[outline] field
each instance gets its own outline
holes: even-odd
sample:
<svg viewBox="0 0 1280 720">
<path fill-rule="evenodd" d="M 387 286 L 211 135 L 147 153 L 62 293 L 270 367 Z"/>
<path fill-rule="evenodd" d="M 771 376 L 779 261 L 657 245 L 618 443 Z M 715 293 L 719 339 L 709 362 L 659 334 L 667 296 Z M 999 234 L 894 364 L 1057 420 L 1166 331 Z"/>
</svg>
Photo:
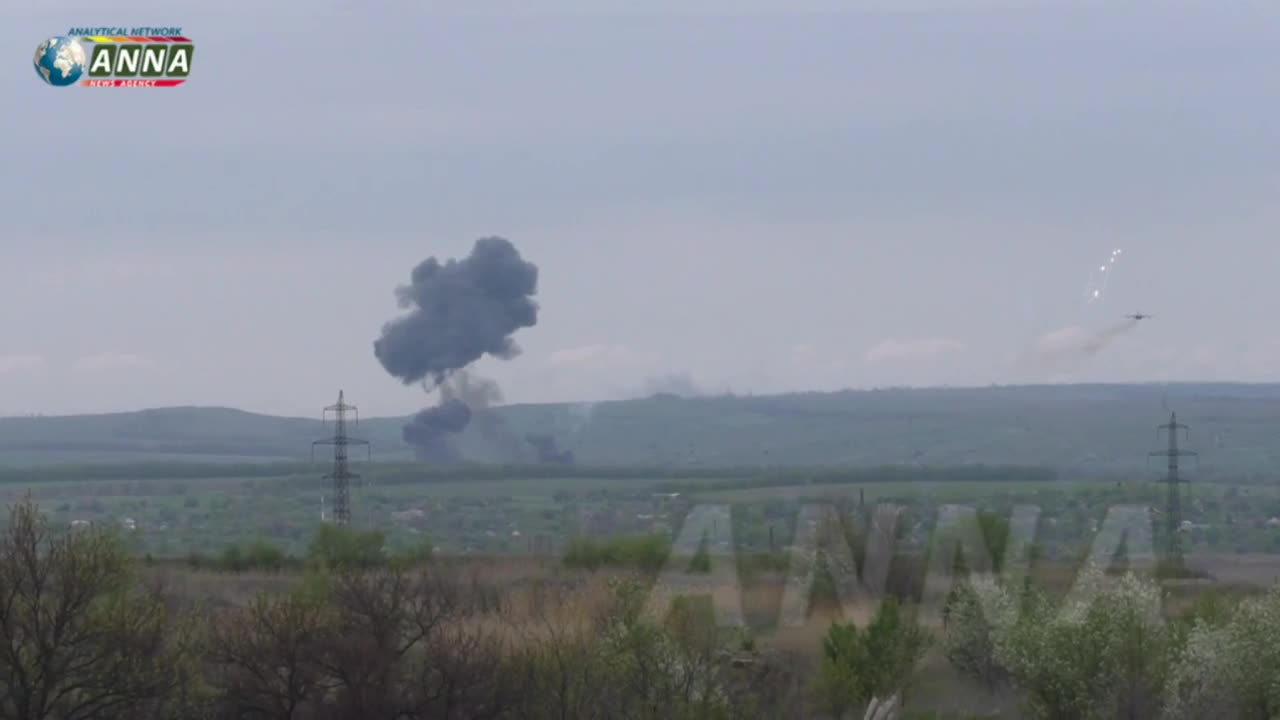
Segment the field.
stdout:
<svg viewBox="0 0 1280 720">
<path fill-rule="evenodd" d="M 728 504 L 734 519 L 734 543 L 745 552 L 774 551 L 789 543 L 802 504 L 837 501 L 844 508 L 891 503 L 905 507 L 903 543 L 925 546 L 939 505 L 969 505 L 1007 516 L 1015 505 L 1035 505 L 1042 511 L 1036 540 L 1050 557 L 1074 557 L 1083 551 L 1112 506 L 1138 504 L 1160 509 L 1164 503 L 1164 486 L 1149 481 L 1058 480 L 1033 468 L 860 468 L 817 472 L 712 470 L 664 473 L 618 469 L 596 476 L 581 468 L 557 472 L 548 468 L 472 468 L 469 479 L 450 479 L 449 472 L 420 477 L 395 464 L 362 466 L 364 480 L 352 489 L 354 525 L 384 531 L 392 548 L 407 547 L 427 538 L 441 554 L 557 554 L 571 538 L 658 534 L 673 538 L 690 508 L 702 504 Z M 295 555 L 302 554 L 321 521 L 321 512 L 331 513 L 332 496 L 317 467 L 313 475 L 296 466 L 288 475 L 217 476 L 213 466 L 157 465 L 128 470 L 119 466 L 44 467 L 34 483 L 20 483 L 21 471 L 12 471 L 0 485 L 0 499 L 10 502 L 29 492 L 57 524 L 88 522 L 124 528 L 138 554 L 178 559 L 192 553 L 214 554 L 231 545 L 263 540 Z M 1216 556 L 1280 552 L 1280 488 L 1269 484 L 1214 482 L 1184 487 L 1184 543 L 1192 554 Z"/>
<path fill-rule="evenodd" d="M 463 568 L 473 584 L 492 589 L 503 610 L 481 622 L 490 623 L 493 630 L 517 641 L 528 633 L 544 631 L 548 617 L 561 624 L 576 624 L 606 602 L 608 578 L 623 576 L 625 571 L 609 569 L 591 572 L 564 569 L 555 558 L 477 557 L 468 559 L 454 558 L 448 563 Z M 797 627 L 778 627 L 770 621 L 776 617 L 784 589 L 785 573 L 779 571 L 756 573 L 744 582 L 741 599 L 756 657 L 783 663 L 799 677 L 812 678 L 821 659 L 822 640 L 831 622 L 852 619 L 864 626 L 876 611 L 873 603 L 858 607 L 852 617 L 844 616 L 828 598 L 817 598 L 806 623 Z M 933 644 L 915 670 L 907 705 L 911 717 L 1020 717 L 1021 695 L 1007 688 L 991 691 L 956 671 L 938 646 Z M 261 591 L 278 592 L 293 586 L 299 579 L 297 575 L 269 573 L 234 574 L 191 571 L 181 563 L 159 563 L 151 570 L 176 597 L 217 607 L 242 606 Z M 1275 581 L 1280 568 L 1275 556 L 1217 558 L 1232 581 L 1209 584 L 1166 582 L 1165 613 L 1175 618 L 1193 606 L 1194 601 L 1212 588 L 1234 594 L 1249 594 Z M 1072 566 L 1058 563 L 1039 563 L 1032 571 L 1034 583 L 1056 594 L 1064 593 L 1075 578 Z M 942 628 L 929 624 L 936 639 Z"/>
</svg>

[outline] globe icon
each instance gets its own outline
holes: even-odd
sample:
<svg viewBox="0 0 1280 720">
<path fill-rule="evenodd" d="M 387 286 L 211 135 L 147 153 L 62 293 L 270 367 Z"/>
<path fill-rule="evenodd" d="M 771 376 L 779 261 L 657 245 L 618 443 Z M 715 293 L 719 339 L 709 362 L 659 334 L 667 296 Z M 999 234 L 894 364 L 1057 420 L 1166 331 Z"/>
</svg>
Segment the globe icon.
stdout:
<svg viewBox="0 0 1280 720">
<path fill-rule="evenodd" d="M 46 83 L 56 86 L 66 86 L 74 84 L 83 73 L 86 61 L 84 49 L 79 42 L 65 36 L 55 36 L 41 43 L 36 50 L 33 61 L 36 71 Z"/>
</svg>

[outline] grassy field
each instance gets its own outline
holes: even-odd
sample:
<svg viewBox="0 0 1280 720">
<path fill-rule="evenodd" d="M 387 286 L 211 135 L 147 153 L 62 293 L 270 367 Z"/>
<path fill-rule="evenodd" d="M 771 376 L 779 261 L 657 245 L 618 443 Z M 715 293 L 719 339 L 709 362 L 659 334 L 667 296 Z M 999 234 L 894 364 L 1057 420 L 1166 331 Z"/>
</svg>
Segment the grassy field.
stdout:
<svg viewBox="0 0 1280 720">
<path fill-rule="evenodd" d="M 750 475 L 736 479 L 723 473 L 646 475 L 641 469 L 612 476 L 505 476 L 500 472 L 466 480 L 435 479 L 413 482 L 392 465 L 391 482 L 380 482 L 378 467 L 368 466 L 368 482 L 352 487 L 355 526 L 384 530 L 392 547 L 406 547 L 427 538 L 445 553 L 527 554 L 539 548 L 561 548 L 571 537 L 676 533 L 684 515 L 695 504 L 729 504 L 733 511 L 735 544 L 751 551 L 788 543 L 794 532 L 794 519 L 804 503 L 844 499 L 846 504 L 891 502 L 907 508 L 908 542 L 925 543 L 939 504 L 966 504 L 1007 515 L 1015 505 L 1032 504 L 1041 508 L 1040 540 L 1051 554 L 1071 555 L 1087 544 L 1111 507 L 1128 503 L 1162 508 L 1165 488 L 1150 482 L 1027 480 L 986 481 L 966 479 L 985 475 L 957 469 L 957 480 L 856 481 L 878 473 L 855 469 L 843 482 L 824 482 L 820 473 L 799 484 L 787 484 L 786 476 Z M 29 492 L 56 523 L 90 522 L 128 528 L 127 534 L 139 554 L 180 558 L 192 552 L 215 554 L 228 546 L 260 539 L 300 555 L 321 522 L 322 501 L 331 513 L 331 490 L 319 473 L 237 477 L 198 477 L 194 471 L 167 478 L 157 472 L 144 472 L 145 479 L 50 480 L 0 483 L 0 500 L 11 502 Z M 1280 486 L 1216 483 L 1184 488 L 1184 517 L 1191 524 L 1184 541 L 1193 552 L 1217 554 L 1280 553 L 1280 502 Z M 674 499 L 660 495 L 674 487 L 682 492 Z M 47 468 L 47 477 L 63 476 Z"/>
<path fill-rule="evenodd" d="M 718 503 L 757 503 L 780 498 L 791 499 L 819 499 L 836 497 L 854 499 L 864 497 L 867 503 L 906 497 L 926 498 L 936 502 L 950 502 L 999 501 L 1005 497 L 1022 498 L 1041 490 L 1054 490 L 1064 487 L 1060 481 L 1028 482 L 975 482 L 917 481 L 913 482 L 875 482 L 862 484 L 840 483 L 819 483 L 702 491 L 694 491 L 691 496 L 699 502 Z M 1116 487 L 1113 481 L 1086 481 L 1070 482 L 1071 489 L 1078 491 L 1094 489 L 1108 490 Z"/>
</svg>

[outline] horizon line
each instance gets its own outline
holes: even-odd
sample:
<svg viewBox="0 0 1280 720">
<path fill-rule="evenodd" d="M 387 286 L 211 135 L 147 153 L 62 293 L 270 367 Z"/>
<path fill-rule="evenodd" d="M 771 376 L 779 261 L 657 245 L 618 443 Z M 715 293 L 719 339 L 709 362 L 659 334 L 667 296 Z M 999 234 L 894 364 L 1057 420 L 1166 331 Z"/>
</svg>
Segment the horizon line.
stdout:
<svg viewBox="0 0 1280 720">
<path fill-rule="evenodd" d="M 755 393 L 749 390 L 741 391 L 728 390 L 687 395 L 658 391 L 646 395 L 619 399 L 500 403 L 490 406 L 494 408 L 597 405 L 651 400 L 658 397 L 672 397 L 689 400 L 778 397 L 792 395 L 832 395 L 852 393 L 954 391 L 967 391 L 1003 389 L 1063 388 L 1082 387 L 1221 386 L 1280 386 L 1280 381 L 1208 380 L 1203 381 L 1191 380 L 1164 381 L 1151 380 L 1147 381 L 1093 381 L 998 383 L 979 384 L 895 385 L 874 386 L 859 388 L 852 387 L 830 390 L 793 390 Z M 0 415 L 0 420 L 47 419 L 86 417 L 99 417 L 179 410 L 204 410 L 231 411 L 255 416 L 282 419 L 319 420 L 310 416 L 264 412 L 223 405 L 204 405 L 178 404 L 129 409 L 80 412 L 47 413 L 33 412 Z M 381 420 L 401 420 L 410 414 L 376 415 L 362 418 L 362 422 Z"/>
</svg>

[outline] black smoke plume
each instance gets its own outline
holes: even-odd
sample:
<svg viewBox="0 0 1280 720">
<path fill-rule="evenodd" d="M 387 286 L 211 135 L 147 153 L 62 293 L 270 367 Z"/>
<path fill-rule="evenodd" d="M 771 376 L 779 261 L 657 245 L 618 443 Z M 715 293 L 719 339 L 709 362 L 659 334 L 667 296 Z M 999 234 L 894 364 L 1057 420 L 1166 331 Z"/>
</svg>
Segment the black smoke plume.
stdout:
<svg viewBox="0 0 1280 720">
<path fill-rule="evenodd" d="M 497 236 L 477 240 L 469 256 L 461 260 L 451 259 L 444 263 L 431 256 L 412 271 L 410 284 L 396 288 L 399 305 L 410 312 L 383 325 L 381 335 L 374 343 L 374 353 L 387 372 L 407 385 L 421 382 L 428 391 L 441 388 L 441 404 L 418 414 L 404 430 L 405 441 L 414 446 L 420 460 L 455 462 L 460 456 L 448 437 L 465 429 L 475 409 L 483 409 L 501 396 L 495 383 L 473 380 L 460 371 L 486 354 L 502 359 L 510 359 L 521 353 L 511 335 L 519 329 L 536 325 L 538 306 L 532 296 L 536 294 L 538 267 L 524 260 L 510 242 Z M 495 431 L 487 425 L 486 436 Z"/>
<path fill-rule="evenodd" d="M 530 433 L 525 436 L 526 441 L 535 449 L 537 462 L 543 464 L 573 465 L 575 461 L 574 453 L 570 450 L 560 450 L 554 437 L 550 435 Z"/>
<path fill-rule="evenodd" d="M 455 464 L 462 461 L 461 455 L 452 442 L 450 436 L 462 431 L 470 421 L 471 411 L 465 403 L 455 399 L 443 400 L 438 406 L 425 409 L 416 414 L 409 423 L 405 425 L 402 432 L 405 442 L 414 447 L 417 459 L 444 464 Z"/>
</svg>

